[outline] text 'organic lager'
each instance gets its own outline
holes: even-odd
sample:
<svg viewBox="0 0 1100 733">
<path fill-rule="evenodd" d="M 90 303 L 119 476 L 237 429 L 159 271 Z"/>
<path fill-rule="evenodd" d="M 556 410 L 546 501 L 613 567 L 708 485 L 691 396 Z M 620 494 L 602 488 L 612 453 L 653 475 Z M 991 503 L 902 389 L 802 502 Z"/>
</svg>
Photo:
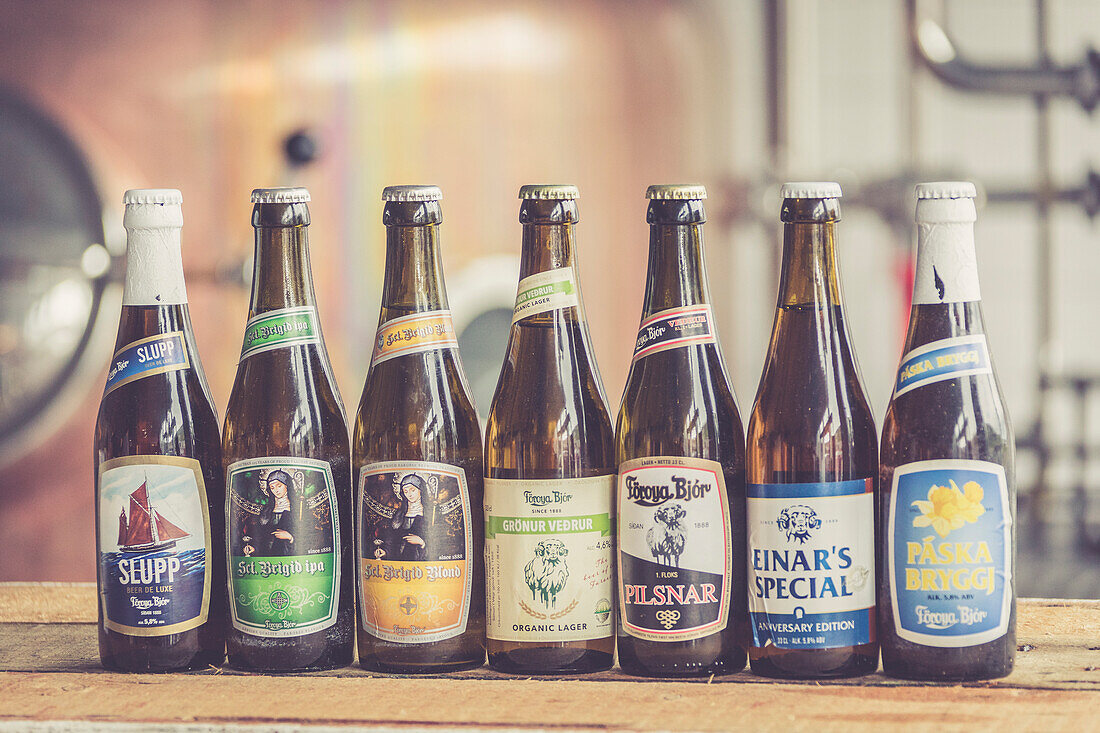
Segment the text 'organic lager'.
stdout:
<svg viewBox="0 0 1100 733">
<path fill-rule="evenodd" d="M 850 676 L 874 672 L 878 661 L 875 608 L 874 495 L 878 472 L 876 427 L 863 388 L 843 312 L 835 246 L 836 224 L 840 219 L 840 187 L 834 183 L 790 183 L 782 186 L 783 255 L 777 310 L 765 365 L 748 428 L 747 511 L 749 544 L 749 605 L 752 640 L 749 655 L 752 671 L 765 676 L 803 678 Z"/>
<path fill-rule="evenodd" d="M 574 259 L 574 226 L 578 219 L 575 186 L 524 186 L 520 191 L 523 234 L 519 286 L 505 359 L 491 407 L 486 432 L 485 467 L 486 574 L 488 658 L 493 669 L 516 673 L 585 672 L 608 669 L 613 663 L 615 618 L 613 557 L 614 521 L 612 505 L 616 468 L 609 411 L 592 350 L 580 295 Z"/>
<path fill-rule="evenodd" d="M 621 615 L 618 639 L 619 663 L 625 673 L 653 676 L 691 676 L 740 671 L 747 660 L 741 641 L 747 631 L 745 541 L 745 433 L 720 350 L 704 267 L 702 236 L 705 190 L 702 186 L 651 186 L 647 192 L 650 229 L 649 265 L 642 319 L 616 430 L 618 553 L 618 587 Z"/>
<path fill-rule="evenodd" d="M 358 618 L 360 663 L 367 669 L 404 673 L 450 671 L 484 664 L 484 574 L 483 471 L 481 429 L 459 357 L 457 338 L 447 299 L 438 244 L 441 192 L 435 186 L 395 186 L 385 188 L 383 221 L 387 228 L 387 257 L 381 312 L 372 358 L 355 425 L 353 455 L 358 474 L 356 509 L 360 611 Z"/>
<path fill-rule="evenodd" d="M 177 190 L 129 190 L 125 195 L 124 223 L 128 234 L 126 279 L 118 334 L 95 429 L 96 530 L 98 550 L 99 648 L 104 667 L 127 671 L 161 671 L 221 665 L 224 660 L 225 589 L 222 456 L 217 419 L 193 337 L 181 262 L 182 197 Z"/>
<path fill-rule="evenodd" d="M 354 646 L 350 453 L 347 422 L 323 340 L 316 307 L 308 254 L 309 194 L 302 188 L 257 189 L 252 193 L 255 258 L 250 308 L 240 359 L 226 415 L 223 443 L 226 472 L 226 503 L 231 629 L 228 636 L 229 663 L 241 669 L 276 671 L 335 668 L 350 663 Z"/>
<path fill-rule="evenodd" d="M 973 234 L 975 189 L 971 183 L 924 183 L 917 187 L 918 254 L 909 327 L 892 398 L 883 424 L 880 484 L 882 488 L 879 599 L 881 641 L 885 673 L 913 679 L 975 679 L 1003 677 L 1012 671 L 1015 653 L 1014 537 L 1015 497 L 1013 434 L 992 364 L 984 330 Z"/>
</svg>

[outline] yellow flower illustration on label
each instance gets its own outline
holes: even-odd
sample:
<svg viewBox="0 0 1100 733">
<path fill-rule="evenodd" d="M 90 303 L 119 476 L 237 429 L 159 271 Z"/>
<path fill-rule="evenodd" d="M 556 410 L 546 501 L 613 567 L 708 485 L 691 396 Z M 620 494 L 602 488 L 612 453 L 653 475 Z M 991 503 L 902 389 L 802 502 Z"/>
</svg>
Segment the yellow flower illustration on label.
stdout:
<svg viewBox="0 0 1100 733">
<path fill-rule="evenodd" d="M 954 480 L 950 480 L 950 486 L 933 486 L 929 489 L 927 501 L 918 500 L 911 503 L 922 513 L 913 520 L 913 527 L 924 527 L 931 526 L 941 538 L 968 523 L 975 523 L 985 510 L 981 503 L 984 496 L 984 489 L 975 481 L 968 481 L 961 491 Z"/>
</svg>

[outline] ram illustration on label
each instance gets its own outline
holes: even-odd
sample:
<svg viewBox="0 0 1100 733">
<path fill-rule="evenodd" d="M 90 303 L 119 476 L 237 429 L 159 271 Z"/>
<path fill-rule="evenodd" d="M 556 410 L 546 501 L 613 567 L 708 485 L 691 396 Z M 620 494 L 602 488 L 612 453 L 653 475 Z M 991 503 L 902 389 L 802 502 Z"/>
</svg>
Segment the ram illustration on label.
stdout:
<svg viewBox="0 0 1100 733">
<path fill-rule="evenodd" d="M 892 599 L 897 632 L 905 640 L 930 646 L 955 647 L 984 643 L 1000 637 L 1007 631 L 1011 593 L 1011 516 L 1003 467 L 987 462 L 950 459 L 909 464 L 896 468 L 888 532 Z"/>
<path fill-rule="evenodd" d="M 207 620 L 210 578 L 206 570 L 211 546 L 205 492 L 198 463 L 190 459 L 151 456 L 120 459 L 104 463 L 97 503 L 101 590 L 106 627 L 128 635 L 150 636 L 178 633 L 199 626 Z"/>
<path fill-rule="evenodd" d="M 569 578 L 569 571 L 566 559 L 568 552 L 566 545 L 559 539 L 546 539 L 539 542 L 533 550 L 534 557 L 524 566 L 524 579 L 531 592 L 532 602 L 538 600 L 543 609 L 556 609 L 558 596 L 566 586 Z"/>
<path fill-rule="evenodd" d="M 747 487 L 749 531 L 749 600 L 754 645 L 794 649 L 819 649 L 858 645 L 874 641 L 874 533 L 872 479 L 813 484 L 751 484 Z"/>
<path fill-rule="evenodd" d="M 981 334 L 944 339 L 927 344 L 904 355 L 898 371 L 895 392 L 896 397 L 923 386 L 968 375 L 992 374 L 991 361 L 985 337 Z"/>
<path fill-rule="evenodd" d="M 713 319 L 709 305 L 695 305 L 661 311 L 643 320 L 639 327 L 633 358 L 635 360 L 666 350 L 716 342 L 716 338 L 712 326 Z"/>
<path fill-rule="evenodd" d="M 294 346 L 320 343 L 320 330 L 316 310 L 312 305 L 268 311 L 252 318 L 247 322 L 240 359 L 242 361 L 251 356 L 272 350 Z"/>
<path fill-rule="evenodd" d="M 729 511 L 721 466 L 716 462 L 693 458 L 659 457 L 625 461 L 619 468 L 619 580 L 623 630 L 631 636 L 654 641 L 684 641 L 719 632 L 727 626 L 733 561 Z"/>
<path fill-rule="evenodd" d="M 388 321 L 379 327 L 375 341 L 375 346 L 372 357 L 372 365 L 397 357 L 439 349 L 458 348 L 458 342 L 450 311 L 434 311 L 413 314 Z"/>
<path fill-rule="evenodd" d="M 124 385 L 146 377 L 190 368 L 189 358 L 183 333 L 178 331 L 145 338 L 133 342 L 118 350 L 112 360 L 104 391 L 105 395 Z"/>
<path fill-rule="evenodd" d="M 334 512 L 335 495 L 331 469 L 326 462 L 299 458 L 262 458 L 237 462 L 228 468 L 227 495 L 231 605 L 234 627 L 251 635 L 271 637 L 292 637 L 321 630 L 335 623 L 339 570 L 337 559 L 339 528 Z"/>
<path fill-rule="evenodd" d="M 428 462 L 387 462 L 367 465 L 361 468 L 358 505 L 361 608 L 364 626 L 375 637 L 398 643 L 428 643 L 461 635 L 466 629 L 470 605 L 472 536 L 470 530 L 470 506 L 465 474 L 460 467 Z"/>
</svg>

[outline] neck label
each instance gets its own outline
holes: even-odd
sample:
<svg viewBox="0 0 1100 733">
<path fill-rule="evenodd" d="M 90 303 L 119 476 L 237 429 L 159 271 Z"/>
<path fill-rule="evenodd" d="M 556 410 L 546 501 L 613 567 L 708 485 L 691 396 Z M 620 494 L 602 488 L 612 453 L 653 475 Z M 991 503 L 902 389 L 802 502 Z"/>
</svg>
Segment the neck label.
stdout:
<svg viewBox="0 0 1100 733">
<path fill-rule="evenodd" d="M 241 361 L 255 354 L 286 347 L 320 343 L 320 329 L 316 309 L 312 306 L 303 306 L 265 312 L 250 319 L 246 325 L 244 341 L 240 358 Z"/>
<path fill-rule="evenodd" d="M 124 385 L 149 376 L 188 369 L 190 364 L 183 332 L 177 331 L 144 338 L 127 344 L 113 356 L 104 392 L 105 395 Z"/>
<path fill-rule="evenodd" d="M 1004 468 L 1000 465 L 982 461 L 948 459 L 924 461 L 899 466 L 894 470 L 887 531 L 887 559 L 895 630 L 903 640 L 928 646 L 957 648 L 987 643 L 1003 636 L 1008 630 L 1012 598 L 1012 518 Z"/>
<path fill-rule="evenodd" d="M 393 461 L 364 465 L 360 470 L 357 508 L 360 606 L 364 628 L 373 636 L 396 644 L 420 644 L 440 641 L 465 634 L 471 602 L 473 555 L 470 502 L 465 473 L 460 467 L 426 461 Z"/>
<path fill-rule="evenodd" d="M 576 276 L 572 267 L 566 267 L 534 274 L 519 281 L 512 322 L 514 324 L 524 318 L 549 311 L 576 306 L 579 304 Z"/>
<path fill-rule="evenodd" d="M 973 234 L 973 223 L 920 223 L 919 227 L 918 248 L 912 300 L 913 304 L 926 304 L 981 301 Z"/>
<path fill-rule="evenodd" d="M 894 395 L 896 397 L 922 386 L 968 375 L 992 374 L 991 361 L 985 336 L 978 334 L 939 340 L 914 349 L 903 356 L 898 372 Z"/>
<path fill-rule="evenodd" d="M 707 304 L 703 304 L 669 309 L 656 313 L 642 321 L 640 325 L 633 357 L 634 361 L 652 354 L 671 349 L 716 342 L 711 307 Z"/>
<path fill-rule="evenodd" d="M 771 644 L 780 649 L 824 649 L 865 644 L 875 640 L 875 567 L 873 478 L 837 482 L 746 485 L 749 544 L 749 606 L 753 646 L 760 648 Z"/>
<path fill-rule="evenodd" d="M 401 356 L 441 349 L 458 348 L 458 342 L 450 310 L 440 310 L 413 314 L 387 321 L 378 328 L 371 362 L 371 366 Z"/>
</svg>

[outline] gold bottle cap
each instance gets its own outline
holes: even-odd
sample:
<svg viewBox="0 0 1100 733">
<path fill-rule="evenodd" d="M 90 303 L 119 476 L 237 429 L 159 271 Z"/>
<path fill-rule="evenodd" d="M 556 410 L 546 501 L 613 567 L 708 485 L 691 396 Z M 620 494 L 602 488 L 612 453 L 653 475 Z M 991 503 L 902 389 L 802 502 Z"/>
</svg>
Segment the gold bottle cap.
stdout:
<svg viewBox="0 0 1100 733">
<path fill-rule="evenodd" d="M 307 189 L 303 187 L 275 187 L 271 188 L 260 188 L 252 190 L 251 202 L 255 204 L 286 204 L 310 202 L 311 198 Z"/>
<path fill-rule="evenodd" d="M 431 185 L 398 185 L 385 187 L 382 193 L 382 200 L 389 202 L 419 202 L 438 201 L 442 199 L 442 193 L 439 187 Z"/>
<path fill-rule="evenodd" d="M 649 200 L 705 200 L 708 196 L 704 185 L 698 184 L 662 184 L 660 185 L 650 185 L 647 189 L 645 197 Z"/>
<path fill-rule="evenodd" d="M 842 194 L 840 185 L 835 182 L 786 182 L 781 189 L 781 198 L 786 199 L 814 199 L 841 198 Z"/>
<path fill-rule="evenodd" d="M 579 198 L 579 189 L 574 185 L 537 184 L 522 186 L 519 192 L 519 198 L 526 200 L 573 200 Z"/>
<path fill-rule="evenodd" d="M 916 185 L 916 195 L 918 200 L 939 199 L 958 199 L 975 198 L 977 194 L 975 185 L 969 182 L 961 181 L 943 181 L 922 183 Z"/>
</svg>

